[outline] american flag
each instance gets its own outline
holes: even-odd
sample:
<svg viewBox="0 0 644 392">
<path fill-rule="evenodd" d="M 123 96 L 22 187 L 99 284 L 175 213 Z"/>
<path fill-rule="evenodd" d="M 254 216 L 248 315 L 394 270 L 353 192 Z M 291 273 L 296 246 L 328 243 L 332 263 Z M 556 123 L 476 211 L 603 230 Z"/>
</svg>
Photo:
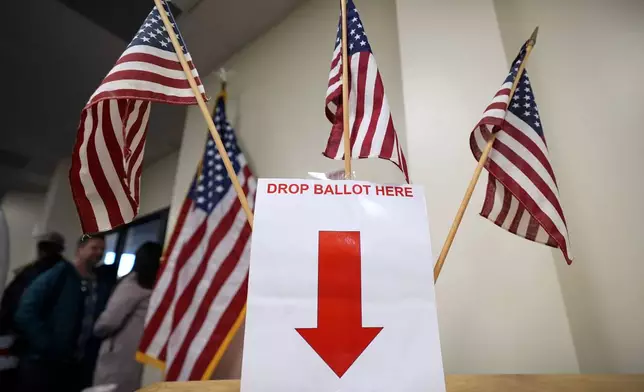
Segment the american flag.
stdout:
<svg viewBox="0 0 644 392">
<path fill-rule="evenodd" d="M 149 14 L 125 51 L 91 97 L 82 112 L 69 175 L 72 192 L 84 234 L 108 230 L 132 220 L 138 212 L 140 179 L 151 101 L 175 104 L 197 104 L 156 6 Z M 168 6 L 164 0 L 163 5 L 201 92 L 205 99 L 203 87 Z"/>
<path fill-rule="evenodd" d="M 165 253 L 166 259 L 151 298 L 143 336 L 140 344 L 138 357 L 143 361 L 153 357 L 152 363 L 164 363 L 167 380 L 196 380 L 209 377 L 240 323 L 246 300 L 251 229 L 213 140 L 209 137 L 201 163 L 179 215 L 178 220 Z M 226 118 L 225 103 L 223 97 L 217 99 L 214 121 L 245 193 L 252 204 L 256 188 L 256 180 L 252 175 L 245 159 L 237 144 L 234 132 Z"/>
<path fill-rule="evenodd" d="M 376 157 L 388 160 L 397 165 L 404 174 L 407 182 L 409 182 L 407 166 L 402 147 L 399 142 L 384 89 L 383 82 L 357 10 L 352 0 L 347 0 L 347 32 L 349 67 L 349 97 L 351 154 L 353 158 L 365 158 Z M 342 75 L 342 32 L 340 19 L 326 95 L 325 115 L 333 125 L 323 156 L 333 159 L 344 160 L 343 136 Z"/>
<path fill-rule="evenodd" d="M 485 200 L 482 208 L 481 215 L 510 232 L 526 239 L 560 249 L 569 265 L 572 261 L 569 246 L 568 233 L 554 173 L 549 156 L 540 116 L 530 81 L 526 69 L 521 76 L 511 102 L 509 96 L 520 65 L 524 60 L 528 43 L 526 42 L 513 64 L 508 76 L 471 134 L 470 139 L 471 150 L 478 161 L 492 133 L 497 135 L 486 163 L 489 176 Z"/>
</svg>

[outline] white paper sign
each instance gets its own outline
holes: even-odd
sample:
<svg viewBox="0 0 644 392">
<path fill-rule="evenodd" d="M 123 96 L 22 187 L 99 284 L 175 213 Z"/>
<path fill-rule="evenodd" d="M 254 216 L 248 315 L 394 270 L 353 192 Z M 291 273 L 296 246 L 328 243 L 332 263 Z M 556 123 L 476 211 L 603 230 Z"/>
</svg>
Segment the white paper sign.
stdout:
<svg viewBox="0 0 644 392">
<path fill-rule="evenodd" d="M 416 186 L 394 186 L 352 181 L 278 180 L 260 179 L 258 188 L 251 254 L 250 274 L 241 386 L 241 392 L 420 392 L 445 392 L 433 282 L 433 268 L 423 188 Z"/>
</svg>

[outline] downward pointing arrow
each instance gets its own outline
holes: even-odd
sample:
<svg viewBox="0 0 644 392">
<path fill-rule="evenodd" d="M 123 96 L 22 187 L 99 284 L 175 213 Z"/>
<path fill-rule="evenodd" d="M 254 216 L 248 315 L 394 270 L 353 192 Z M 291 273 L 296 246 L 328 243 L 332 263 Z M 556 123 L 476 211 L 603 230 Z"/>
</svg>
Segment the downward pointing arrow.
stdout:
<svg viewBox="0 0 644 392">
<path fill-rule="evenodd" d="M 362 326 L 360 232 L 342 232 L 320 231 L 319 236 L 318 263 L 318 328 L 296 328 L 296 330 L 338 377 L 342 377 L 383 328 Z"/>
</svg>

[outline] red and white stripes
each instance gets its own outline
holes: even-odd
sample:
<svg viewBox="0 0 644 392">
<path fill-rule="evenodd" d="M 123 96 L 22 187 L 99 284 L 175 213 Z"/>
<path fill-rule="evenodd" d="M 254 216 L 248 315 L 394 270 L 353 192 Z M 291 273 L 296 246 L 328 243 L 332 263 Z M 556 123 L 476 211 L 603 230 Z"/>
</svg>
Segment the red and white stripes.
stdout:
<svg viewBox="0 0 644 392">
<path fill-rule="evenodd" d="M 482 119 L 471 134 L 470 145 L 474 156 L 479 159 L 492 133 L 497 134 L 486 164 L 489 175 L 487 191 L 481 214 L 500 227 L 529 240 L 560 248 L 569 264 L 572 260 L 569 248 L 568 232 L 554 173 L 548 155 L 548 151 L 545 140 L 534 128 L 508 109 L 510 89 L 512 85 L 511 81 L 504 84 L 486 110 Z"/>
<path fill-rule="evenodd" d="M 362 159 L 375 157 L 391 161 L 400 168 L 409 183 L 409 178 L 406 160 L 396 132 L 383 84 L 374 55 L 369 51 L 360 51 L 350 56 L 349 74 L 349 112 L 350 138 L 352 158 Z M 342 76 L 342 60 L 340 45 L 338 45 L 334 52 L 329 79 L 326 100 L 325 112 L 328 119 L 333 124 L 330 136 L 323 155 L 331 159 L 344 160 L 343 135 Z"/>
<path fill-rule="evenodd" d="M 167 258 L 150 302 L 145 332 L 139 350 L 146 355 L 165 362 L 166 380 L 188 380 L 201 379 L 211 365 L 214 353 L 218 352 L 222 343 L 245 306 L 251 230 L 233 187 L 232 186 L 209 217 L 202 209 L 194 208 L 188 197 L 184 204 L 167 251 Z M 252 206 L 257 183 L 246 166 L 238 178 Z"/>
</svg>

